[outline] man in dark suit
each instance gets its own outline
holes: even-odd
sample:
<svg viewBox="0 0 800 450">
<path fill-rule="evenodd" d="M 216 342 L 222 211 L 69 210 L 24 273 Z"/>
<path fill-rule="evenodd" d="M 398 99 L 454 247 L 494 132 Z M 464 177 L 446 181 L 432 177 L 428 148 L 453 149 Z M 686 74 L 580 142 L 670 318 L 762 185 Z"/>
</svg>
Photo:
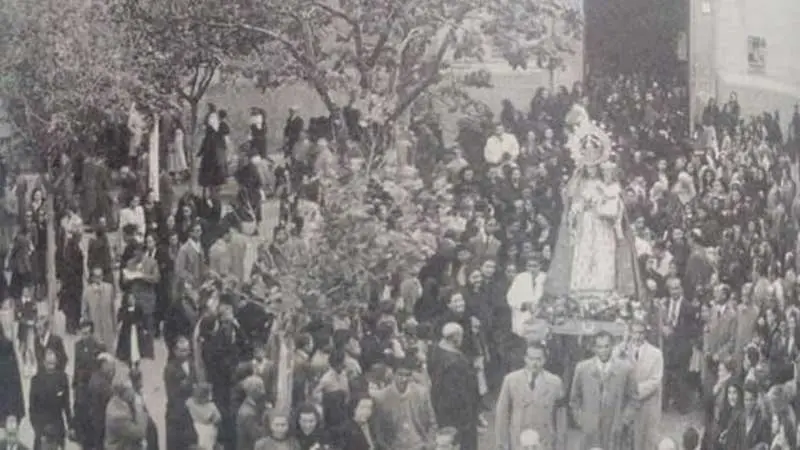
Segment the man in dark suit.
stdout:
<svg viewBox="0 0 800 450">
<path fill-rule="evenodd" d="M 56 370 L 60 372 L 64 371 L 66 367 L 68 359 L 64 344 L 62 338 L 52 333 L 50 323 L 50 318 L 45 315 L 40 315 L 36 323 L 36 336 L 34 348 L 38 367 L 44 367 L 44 360 L 47 350 L 52 350 L 56 358 Z"/>
<path fill-rule="evenodd" d="M 664 386 L 665 390 L 664 399 L 667 406 L 672 400 L 680 412 L 687 412 L 689 404 L 687 380 L 689 363 L 693 352 L 693 343 L 699 338 L 699 311 L 696 306 L 686 300 L 680 280 L 676 278 L 670 278 L 667 282 L 667 287 L 670 297 L 666 301 L 661 315 L 662 323 L 662 334 L 664 338 L 665 378 Z"/>
<path fill-rule="evenodd" d="M 478 450 L 477 429 L 480 410 L 480 399 L 477 379 L 474 366 L 470 361 L 460 350 L 464 335 L 464 329 L 456 323 L 448 323 L 442 328 L 442 339 L 438 345 L 432 348 L 428 367 L 431 383 L 431 401 L 436 417 L 437 424 L 441 427 L 455 427 L 458 431 L 458 440 L 461 450 Z"/>
<path fill-rule="evenodd" d="M 284 129 L 284 151 L 287 157 L 291 154 L 295 144 L 299 141 L 300 135 L 304 128 L 304 120 L 296 114 L 298 112 L 296 107 L 289 107 L 289 114 Z"/>
<path fill-rule="evenodd" d="M 92 375 L 98 366 L 97 358 L 104 350 L 104 346 L 94 337 L 94 327 L 91 321 L 85 320 L 80 323 L 81 338 L 75 344 L 75 361 L 72 382 L 74 401 L 75 427 L 77 440 L 82 444 L 83 448 L 90 448 L 89 443 L 91 439 L 91 417 L 89 413 L 90 407 L 89 386 Z"/>
<path fill-rule="evenodd" d="M 219 441 L 230 448 L 235 438 L 234 417 L 237 411 L 231 411 L 231 398 L 234 372 L 240 361 L 243 350 L 246 346 L 246 338 L 234 316 L 233 299 L 225 293 L 220 298 L 217 314 L 205 318 L 198 324 L 201 356 L 206 374 L 207 380 L 212 386 L 214 399 L 220 411 L 222 418 L 219 435 Z"/>
<path fill-rule="evenodd" d="M 98 368 L 91 376 L 89 383 L 87 396 L 89 400 L 88 408 L 89 424 L 89 430 L 86 435 L 86 442 L 83 446 L 84 450 L 99 450 L 104 448 L 105 431 L 106 423 L 106 409 L 110 400 L 113 396 L 112 387 L 112 382 L 116 374 L 115 361 L 114 357 L 107 353 L 103 353 L 97 356 Z"/>
<path fill-rule="evenodd" d="M 47 428 L 52 429 L 52 435 L 63 448 L 67 434 L 67 428 L 72 422 L 69 396 L 69 383 L 66 373 L 57 367 L 58 361 L 56 352 L 48 348 L 43 359 L 43 369 L 36 374 L 31 381 L 29 414 L 31 423 L 35 433 L 34 450 L 40 450 L 42 437 Z"/>
</svg>

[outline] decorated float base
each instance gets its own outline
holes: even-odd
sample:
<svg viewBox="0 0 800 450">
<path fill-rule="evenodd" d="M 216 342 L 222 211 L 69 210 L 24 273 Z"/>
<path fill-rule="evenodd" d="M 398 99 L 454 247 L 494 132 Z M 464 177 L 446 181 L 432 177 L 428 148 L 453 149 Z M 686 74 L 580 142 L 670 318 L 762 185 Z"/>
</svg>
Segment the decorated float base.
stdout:
<svg viewBox="0 0 800 450">
<path fill-rule="evenodd" d="M 578 294 L 567 297 L 549 297 L 543 298 L 537 309 L 536 315 L 524 324 L 524 334 L 527 339 L 544 340 L 553 335 L 582 337 L 594 335 L 602 331 L 617 337 L 624 336 L 627 328 L 627 324 L 633 317 L 645 321 L 646 315 L 644 307 L 640 302 L 617 294 L 613 292 L 595 292 Z"/>
</svg>

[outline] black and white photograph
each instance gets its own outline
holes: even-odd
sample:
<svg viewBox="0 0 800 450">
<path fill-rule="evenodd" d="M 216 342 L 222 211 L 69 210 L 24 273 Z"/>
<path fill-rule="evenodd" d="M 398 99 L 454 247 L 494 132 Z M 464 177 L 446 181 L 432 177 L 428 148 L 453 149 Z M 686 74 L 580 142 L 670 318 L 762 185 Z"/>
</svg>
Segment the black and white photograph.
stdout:
<svg viewBox="0 0 800 450">
<path fill-rule="evenodd" d="M 82 0 L 0 0 L 0 450 L 800 450 L 800 26 L 800 0 Z"/>
</svg>

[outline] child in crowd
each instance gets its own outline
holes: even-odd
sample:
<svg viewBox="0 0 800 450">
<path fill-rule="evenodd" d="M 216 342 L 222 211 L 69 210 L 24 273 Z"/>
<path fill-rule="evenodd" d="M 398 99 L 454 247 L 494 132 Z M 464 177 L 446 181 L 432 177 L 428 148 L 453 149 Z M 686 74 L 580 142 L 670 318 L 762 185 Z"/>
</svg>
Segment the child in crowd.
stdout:
<svg viewBox="0 0 800 450">
<path fill-rule="evenodd" d="M 195 385 L 193 391 L 193 395 L 186 402 L 198 439 L 198 450 L 214 450 L 217 442 L 218 428 L 221 421 L 221 415 L 218 409 L 212 400 L 211 387 L 208 383 L 202 382 Z"/>
<path fill-rule="evenodd" d="M 284 414 L 277 411 L 271 411 L 266 417 L 268 423 L 269 435 L 257 441 L 255 446 L 255 450 L 299 450 L 299 444 L 297 440 L 289 434 L 290 429 L 289 424 L 289 418 L 288 414 Z"/>
</svg>

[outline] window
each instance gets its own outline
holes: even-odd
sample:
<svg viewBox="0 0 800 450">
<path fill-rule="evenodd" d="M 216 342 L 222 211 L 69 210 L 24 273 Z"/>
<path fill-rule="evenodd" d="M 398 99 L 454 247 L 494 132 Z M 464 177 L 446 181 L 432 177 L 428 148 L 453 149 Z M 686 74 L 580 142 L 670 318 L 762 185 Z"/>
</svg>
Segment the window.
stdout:
<svg viewBox="0 0 800 450">
<path fill-rule="evenodd" d="M 759 72 L 759 73 L 764 71 L 766 67 L 766 41 L 763 37 L 750 36 L 748 39 L 748 64 L 751 71 Z"/>
</svg>

